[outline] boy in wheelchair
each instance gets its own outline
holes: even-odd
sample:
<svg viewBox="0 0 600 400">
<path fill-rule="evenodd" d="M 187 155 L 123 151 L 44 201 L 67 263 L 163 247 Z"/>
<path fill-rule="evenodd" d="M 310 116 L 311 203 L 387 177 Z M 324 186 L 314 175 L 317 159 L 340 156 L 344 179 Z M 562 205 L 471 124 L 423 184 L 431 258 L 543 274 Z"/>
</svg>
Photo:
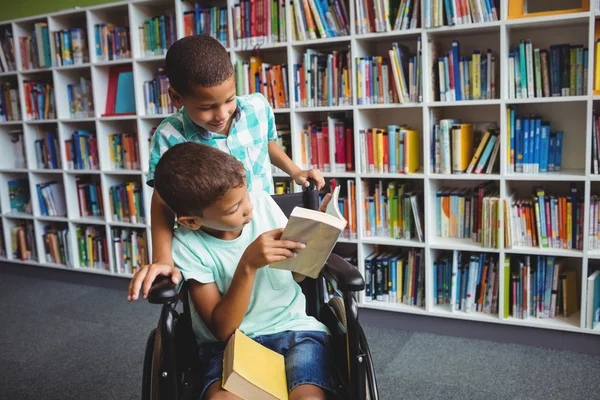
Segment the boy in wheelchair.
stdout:
<svg viewBox="0 0 600 400">
<path fill-rule="evenodd" d="M 246 187 L 244 166 L 233 157 L 215 148 L 197 143 L 188 142 L 174 146 L 165 153 L 157 164 L 155 175 L 155 189 L 177 217 L 179 226 L 174 233 L 172 254 L 176 265 L 189 285 L 189 297 L 192 304 L 192 324 L 202 362 L 206 368 L 201 399 L 232 399 L 237 397 L 221 388 L 223 353 L 227 341 L 237 328 L 268 348 L 284 355 L 290 399 L 323 399 L 335 394 L 334 369 L 327 327 L 306 313 L 305 297 L 291 272 L 268 268 L 269 264 L 293 257 L 304 248 L 304 244 L 280 239 L 287 220 L 270 195 L 263 191 L 249 193 Z M 143 281 L 153 274 L 144 269 L 138 272 L 130 284 L 137 291 Z M 330 199 L 328 195 L 321 206 L 323 211 Z M 175 275 L 169 271 L 160 271 L 164 275 Z"/>
</svg>

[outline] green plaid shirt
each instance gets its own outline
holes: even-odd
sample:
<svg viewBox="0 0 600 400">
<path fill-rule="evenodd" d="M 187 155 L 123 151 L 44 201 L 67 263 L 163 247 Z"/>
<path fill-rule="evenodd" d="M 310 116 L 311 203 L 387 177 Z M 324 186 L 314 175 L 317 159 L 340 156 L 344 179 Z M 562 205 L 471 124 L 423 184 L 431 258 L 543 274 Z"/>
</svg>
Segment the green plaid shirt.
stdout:
<svg viewBox="0 0 600 400">
<path fill-rule="evenodd" d="M 270 158 L 268 152 L 268 142 L 276 139 L 277 135 L 273 110 L 265 97 L 259 93 L 249 95 L 236 98 L 237 107 L 228 136 L 210 132 L 196 125 L 190 118 L 184 108 L 177 113 L 165 118 L 158 127 L 151 140 L 147 184 L 153 186 L 155 168 L 161 156 L 170 148 L 180 143 L 188 141 L 197 142 L 215 147 L 233 156 L 243 163 L 246 170 L 249 191 L 263 190 L 272 195 L 274 190 Z M 212 171 L 206 171 L 209 175 Z"/>
</svg>

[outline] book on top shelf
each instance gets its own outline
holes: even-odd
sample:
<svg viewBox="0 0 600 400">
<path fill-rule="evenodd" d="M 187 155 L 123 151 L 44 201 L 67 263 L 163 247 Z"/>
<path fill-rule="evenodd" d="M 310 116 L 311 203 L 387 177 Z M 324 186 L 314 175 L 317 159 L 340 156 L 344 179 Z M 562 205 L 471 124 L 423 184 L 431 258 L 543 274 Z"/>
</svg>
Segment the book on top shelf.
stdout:
<svg viewBox="0 0 600 400">
<path fill-rule="evenodd" d="M 166 55 L 168 49 L 176 40 L 176 23 L 174 14 L 168 14 L 147 18 L 139 27 L 140 50 L 142 57 L 159 56 Z"/>
<path fill-rule="evenodd" d="M 199 3 L 194 3 L 194 11 L 187 11 L 183 13 L 184 29 L 184 36 L 203 35 L 207 35 L 219 40 L 224 47 L 228 46 L 227 31 L 227 7 L 207 7 Z"/>
<path fill-rule="evenodd" d="M 290 216 L 281 238 L 283 240 L 291 240 L 304 243 L 306 248 L 298 251 L 296 257 L 271 264 L 269 268 L 287 270 L 316 279 L 328 258 L 342 232 L 346 227 L 347 223 L 340 211 L 338 202 L 340 187 L 335 188 L 325 213 L 300 207 L 295 207 Z"/>
<path fill-rule="evenodd" d="M 15 52 L 13 35 L 11 29 L 8 27 L 0 28 L 0 72 L 8 72 L 17 70 Z"/>
<path fill-rule="evenodd" d="M 243 49 L 249 49 L 266 44 L 283 43 L 287 41 L 287 18 L 286 13 L 289 7 L 284 0 L 273 0 L 261 2 L 246 0 L 242 0 L 233 4 L 232 12 L 233 20 L 234 45 Z M 226 41 L 221 41 L 226 47 Z"/>
<path fill-rule="evenodd" d="M 41 68 L 49 68 L 53 66 L 52 61 L 52 51 L 50 41 L 48 25 L 46 22 L 34 23 L 34 28 L 31 36 L 19 36 L 20 52 L 22 67 L 25 70 Z"/>
<path fill-rule="evenodd" d="M 565 96 L 578 96 L 585 95 L 587 91 L 588 71 L 588 49 L 582 45 L 561 44 L 549 46 L 549 50 L 534 48 L 531 40 L 525 39 L 509 53 L 508 66 L 508 95 L 510 99 L 520 99 Z"/>
<path fill-rule="evenodd" d="M 422 249 L 410 249 L 389 251 L 383 250 L 376 250 L 364 259 L 365 273 L 365 294 L 363 299 L 367 302 L 378 301 L 386 303 L 399 304 L 420 307 L 425 307 L 425 266 L 424 253 Z"/>
<path fill-rule="evenodd" d="M 500 269 L 498 256 L 493 254 L 479 253 L 471 253 L 455 250 L 451 253 L 444 254 L 432 264 L 434 304 L 440 306 L 447 304 L 451 312 L 462 311 L 466 313 L 477 312 L 488 314 L 497 314 L 499 309 L 498 296 L 500 284 Z"/>
<path fill-rule="evenodd" d="M 420 11 L 421 0 L 390 0 L 355 0 L 355 19 L 357 34 L 362 34 L 388 32 L 420 28 Z"/>
<path fill-rule="evenodd" d="M 423 14 L 425 28 L 432 28 L 444 26 L 451 26 L 498 21 L 500 16 L 499 11 L 499 0 L 472 0 L 468 1 L 462 0 L 422 0 Z"/>
<path fill-rule="evenodd" d="M 80 65 L 89 62 L 89 54 L 86 33 L 86 28 L 70 28 L 52 32 L 52 40 L 51 44 L 53 57 L 53 65 L 57 67 L 75 65 Z"/>
<path fill-rule="evenodd" d="M 291 18 L 294 29 L 292 29 L 294 40 L 302 41 L 320 38 L 327 38 L 345 36 L 350 35 L 350 27 L 349 14 L 345 0 L 333 0 L 328 3 L 322 0 L 291 0 Z"/>
<path fill-rule="evenodd" d="M 110 24 L 103 23 L 94 25 L 95 45 L 96 62 L 102 62 L 126 59 L 131 58 L 131 48 L 129 27 L 120 27 Z"/>
</svg>

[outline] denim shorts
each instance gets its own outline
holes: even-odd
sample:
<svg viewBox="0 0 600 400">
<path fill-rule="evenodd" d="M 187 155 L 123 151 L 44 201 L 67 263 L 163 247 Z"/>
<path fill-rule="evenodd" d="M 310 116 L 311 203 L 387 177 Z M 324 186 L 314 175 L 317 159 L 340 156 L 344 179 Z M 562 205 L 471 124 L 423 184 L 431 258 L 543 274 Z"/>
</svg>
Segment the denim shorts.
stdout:
<svg viewBox="0 0 600 400">
<path fill-rule="evenodd" d="M 288 389 L 288 393 L 300 385 L 307 384 L 316 385 L 335 397 L 334 363 L 328 335 L 324 332 L 316 331 L 288 331 L 271 335 L 259 336 L 252 339 L 270 349 L 284 356 Z M 200 359 L 204 366 L 206 373 L 204 377 L 202 393 L 199 399 L 204 399 L 204 395 L 209 386 L 222 379 L 223 367 L 223 355 L 226 343 L 219 342 L 200 345 Z"/>
</svg>

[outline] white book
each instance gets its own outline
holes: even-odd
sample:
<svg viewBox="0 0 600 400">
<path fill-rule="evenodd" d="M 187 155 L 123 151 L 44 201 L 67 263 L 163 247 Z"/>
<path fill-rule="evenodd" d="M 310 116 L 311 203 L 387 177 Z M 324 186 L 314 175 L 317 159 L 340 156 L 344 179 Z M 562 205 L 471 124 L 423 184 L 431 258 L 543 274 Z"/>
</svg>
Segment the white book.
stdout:
<svg viewBox="0 0 600 400">
<path fill-rule="evenodd" d="M 287 270 L 316 279 L 347 224 L 339 209 L 338 202 L 340 185 L 334 191 L 325 213 L 300 207 L 294 208 L 280 240 L 294 240 L 305 244 L 306 248 L 298 251 L 296 257 L 271 264 L 270 268 Z"/>
<path fill-rule="evenodd" d="M 526 48 L 526 57 L 527 79 L 527 90 L 528 98 L 535 98 L 535 88 L 534 83 L 535 75 L 534 77 L 533 56 L 533 50 L 531 40 L 527 40 L 525 48 Z"/>
<path fill-rule="evenodd" d="M 455 250 L 453 252 L 452 270 L 451 289 L 450 298 L 451 296 L 450 306 L 451 312 L 456 311 L 458 305 L 457 302 L 457 283 L 458 265 L 458 261 L 459 251 Z"/>
</svg>

